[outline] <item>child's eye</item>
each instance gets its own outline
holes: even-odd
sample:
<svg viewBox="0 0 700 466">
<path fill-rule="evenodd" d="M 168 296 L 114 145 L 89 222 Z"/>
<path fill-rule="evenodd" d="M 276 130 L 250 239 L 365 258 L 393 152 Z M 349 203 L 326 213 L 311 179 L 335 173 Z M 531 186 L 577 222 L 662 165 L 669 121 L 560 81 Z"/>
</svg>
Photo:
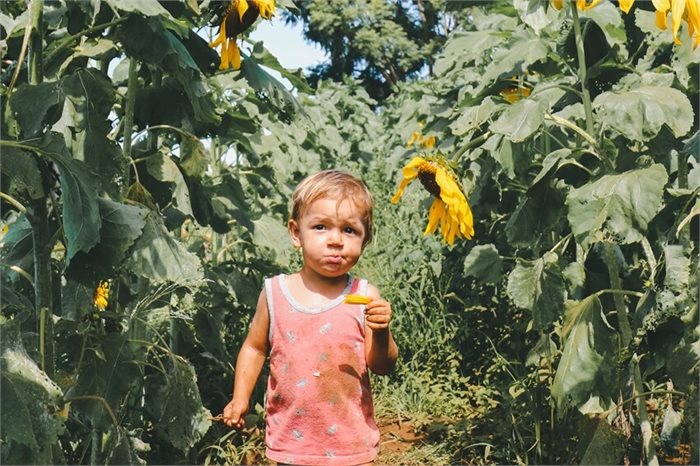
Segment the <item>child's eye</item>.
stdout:
<svg viewBox="0 0 700 466">
<path fill-rule="evenodd" d="M 318 230 L 320 231 L 325 229 L 325 226 L 321 224 L 318 224 L 313 227 L 314 230 Z"/>
<path fill-rule="evenodd" d="M 344 230 L 345 233 L 350 234 L 355 234 L 356 232 L 356 230 L 350 227 L 345 227 Z"/>
</svg>

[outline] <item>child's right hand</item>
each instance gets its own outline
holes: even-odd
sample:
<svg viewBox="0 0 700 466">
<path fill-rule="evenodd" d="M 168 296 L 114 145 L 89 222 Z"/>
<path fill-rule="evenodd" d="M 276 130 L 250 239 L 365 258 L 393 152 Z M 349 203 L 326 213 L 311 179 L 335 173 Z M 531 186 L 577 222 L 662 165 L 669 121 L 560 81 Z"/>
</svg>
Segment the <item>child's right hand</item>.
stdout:
<svg viewBox="0 0 700 466">
<path fill-rule="evenodd" d="M 233 398 L 225 407 L 223 411 L 223 421 L 225 425 L 238 429 L 243 429 L 245 422 L 245 416 L 248 411 L 248 403 L 242 403 L 234 399 Z"/>
</svg>

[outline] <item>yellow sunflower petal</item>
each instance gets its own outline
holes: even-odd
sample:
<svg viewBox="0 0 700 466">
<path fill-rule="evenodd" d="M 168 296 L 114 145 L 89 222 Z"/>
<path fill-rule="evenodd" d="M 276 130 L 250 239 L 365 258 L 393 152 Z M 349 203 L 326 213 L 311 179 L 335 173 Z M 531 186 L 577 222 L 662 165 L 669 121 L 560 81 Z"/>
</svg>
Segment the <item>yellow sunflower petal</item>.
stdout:
<svg viewBox="0 0 700 466">
<path fill-rule="evenodd" d="M 445 204 L 439 198 L 434 198 L 433 204 L 431 206 L 429 210 L 429 219 L 428 223 L 424 232 L 424 236 L 432 234 L 436 231 L 438 223 L 442 218 L 445 214 Z"/>
<path fill-rule="evenodd" d="M 550 0 L 550 4 L 556 9 L 558 10 L 562 10 L 563 6 L 563 0 Z"/>
<path fill-rule="evenodd" d="M 372 298 L 366 296 L 354 294 L 349 294 L 344 298 L 344 303 L 351 304 L 360 304 L 365 305 L 372 301 Z"/>
<path fill-rule="evenodd" d="M 619 5 L 621 10 L 625 13 L 629 13 L 630 10 L 633 5 L 635 0 L 619 0 Z"/>
<path fill-rule="evenodd" d="M 259 11 L 260 16 L 266 19 L 270 19 L 274 13 L 275 9 L 275 0 L 253 0 L 257 6 Z"/>
<path fill-rule="evenodd" d="M 416 156 L 402 169 L 403 178 L 397 190 L 390 202 L 396 204 L 400 198 L 403 194 L 405 189 L 410 182 L 418 176 L 419 172 L 419 167 L 427 163 L 424 159 Z"/>
<path fill-rule="evenodd" d="M 235 70 L 239 69 L 241 65 L 241 59 L 240 52 L 237 46 L 235 38 L 234 38 L 229 41 L 228 47 L 228 51 L 227 51 L 230 62 Z"/>
<path fill-rule="evenodd" d="M 693 37 L 693 48 L 696 48 L 700 42 L 700 6 L 698 0 L 688 0 L 687 5 L 687 21 L 689 30 L 689 34 L 692 39 Z"/>
<path fill-rule="evenodd" d="M 682 43 L 678 37 L 678 32 L 680 28 L 683 15 L 685 11 L 686 4 L 686 0 L 674 0 L 671 5 L 672 27 L 672 33 L 675 44 L 679 45 Z"/>
<path fill-rule="evenodd" d="M 656 25 L 660 30 L 666 30 L 667 26 L 667 13 L 670 8 L 670 4 L 669 0 L 651 0 L 656 10 Z"/>
<path fill-rule="evenodd" d="M 219 32 L 215 40 L 210 43 L 209 42 L 209 47 L 214 48 L 224 44 L 226 40 L 226 35 L 225 20 L 221 23 L 220 27 Z"/>
<path fill-rule="evenodd" d="M 242 23 L 243 17 L 246 11 L 248 10 L 249 6 L 247 0 L 237 0 L 236 6 L 237 10 L 237 12 Z"/>
</svg>

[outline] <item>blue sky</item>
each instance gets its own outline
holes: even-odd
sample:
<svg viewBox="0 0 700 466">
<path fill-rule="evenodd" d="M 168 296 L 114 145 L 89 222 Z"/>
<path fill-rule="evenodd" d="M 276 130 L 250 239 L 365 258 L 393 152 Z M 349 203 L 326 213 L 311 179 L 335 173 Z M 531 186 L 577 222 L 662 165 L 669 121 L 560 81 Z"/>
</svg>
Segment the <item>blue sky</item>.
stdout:
<svg viewBox="0 0 700 466">
<path fill-rule="evenodd" d="M 305 42 L 301 25 L 293 26 L 284 24 L 280 14 L 276 14 L 271 21 L 263 20 L 258 21 L 254 30 L 250 35 L 251 39 L 257 41 L 262 40 L 266 49 L 276 57 L 282 66 L 289 69 L 305 68 L 325 61 L 326 55 L 322 49 L 314 44 Z"/>
</svg>

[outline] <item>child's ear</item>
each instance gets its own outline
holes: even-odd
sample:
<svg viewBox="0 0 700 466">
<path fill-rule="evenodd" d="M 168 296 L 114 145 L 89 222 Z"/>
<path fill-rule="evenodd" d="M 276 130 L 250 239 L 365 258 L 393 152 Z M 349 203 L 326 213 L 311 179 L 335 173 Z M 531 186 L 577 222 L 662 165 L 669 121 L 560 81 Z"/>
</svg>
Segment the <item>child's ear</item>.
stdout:
<svg viewBox="0 0 700 466">
<path fill-rule="evenodd" d="M 293 245 L 297 248 L 301 248 L 301 242 L 299 236 L 299 228 L 298 224 L 294 219 L 290 219 L 288 223 L 288 230 L 292 240 Z"/>
</svg>

